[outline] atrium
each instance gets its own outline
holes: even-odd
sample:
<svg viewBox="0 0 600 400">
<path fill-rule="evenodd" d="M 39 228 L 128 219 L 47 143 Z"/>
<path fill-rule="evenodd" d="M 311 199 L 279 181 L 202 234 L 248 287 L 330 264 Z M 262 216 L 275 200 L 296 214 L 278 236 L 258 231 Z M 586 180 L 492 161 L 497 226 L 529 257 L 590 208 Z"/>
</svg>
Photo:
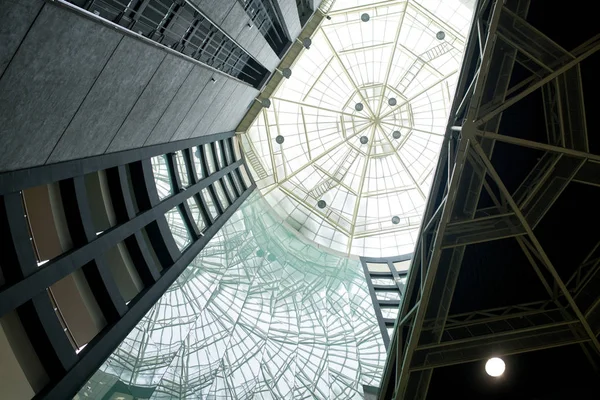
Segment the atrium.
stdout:
<svg viewBox="0 0 600 400">
<path fill-rule="evenodd" d="M 600 392 L 600 189 L 600 142 L 597 98 L 600 38 L 594 5 L 532 0 L 22 0 L 0 2 L 0 387 L 2 398 L 99 400 L 220 399 L 531 399 L 596 398 Z"/>
</svg>

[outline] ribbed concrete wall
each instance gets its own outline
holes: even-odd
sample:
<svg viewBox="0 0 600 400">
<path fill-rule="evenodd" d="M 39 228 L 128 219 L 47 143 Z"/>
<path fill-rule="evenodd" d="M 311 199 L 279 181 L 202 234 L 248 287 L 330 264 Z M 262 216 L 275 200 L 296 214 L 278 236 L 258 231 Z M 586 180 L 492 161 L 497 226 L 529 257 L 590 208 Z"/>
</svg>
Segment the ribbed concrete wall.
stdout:
<svg viewBox="0 0 600 400">
<path fill-rule="evenodd" d="M 300 22 L 297 5 L 295 0 L 277 0 L 278 6 L 281 12 L 281 16 L 283 17 L 284 28 L 289 37 L 293 39 L 298 37 L 301 31 L 301 27 Z"/>
</svg>

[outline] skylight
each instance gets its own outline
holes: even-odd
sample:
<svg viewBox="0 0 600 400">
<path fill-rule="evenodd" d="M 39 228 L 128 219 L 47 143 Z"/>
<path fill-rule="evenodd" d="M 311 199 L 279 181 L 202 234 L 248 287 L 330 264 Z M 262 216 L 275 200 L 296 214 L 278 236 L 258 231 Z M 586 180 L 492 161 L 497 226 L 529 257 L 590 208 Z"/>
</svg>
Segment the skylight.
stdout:
<svg viewBox="0 0 600 400">
<path fill-rule="evenodd" d="M 276 212 L 293 228 L 317 244 L 348 254 L 377 257 L 411 253 L 413 249 L 432 180 L 452 101 L 472 14 L 472 0 L 373 1 L 355 0 L 337 0 L 313 36 L 311 48 L 303 51 L 292 68 L 292 77 L 285 80 L 270 98 L 270 107 L 263 110 L 242 138 L 243 147 L 260 191 Z"/>
</svg>

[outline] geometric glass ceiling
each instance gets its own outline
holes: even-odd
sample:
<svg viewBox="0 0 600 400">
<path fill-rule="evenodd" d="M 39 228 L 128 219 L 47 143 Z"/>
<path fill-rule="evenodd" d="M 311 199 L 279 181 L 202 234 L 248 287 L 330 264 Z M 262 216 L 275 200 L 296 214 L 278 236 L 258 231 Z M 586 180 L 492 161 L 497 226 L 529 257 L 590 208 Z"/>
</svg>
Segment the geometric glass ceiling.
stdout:
<svg viewBox="0 0 600 400">
<path fill-rule="evenodd" d="M 361 0 L 337 0 L 328 14 L 312 37 L 312 45 L 301 53 L 292 67 L 292 77 L 284 80 L 271 97 L 271 106 L 263 109 L 241 140 L 245 154 L 261 193 L 281 218 L 302 235 L 324 247 L 350 255 L 380 257 L 412 253 L 441 146 L 455 89 L 472 15 L 472 0 L 367 1 Z"/>
<path fill-rule="evenodd" d="M 74 400 L 111 400 L 226 399 L 244 400 L 275 399 L 314 399 L 359 400 L 363 398 L 363 385 L 378 386 L 382 374 L 386 353 L 360 262 L 328 253 L 300 239 L 278 220 L 260 195 L 253 192 L 167 290 L 79 392 Z M 185 242 L 189 237 L 181 216 L 166 219 L 177 243 Z"/>
</svg>

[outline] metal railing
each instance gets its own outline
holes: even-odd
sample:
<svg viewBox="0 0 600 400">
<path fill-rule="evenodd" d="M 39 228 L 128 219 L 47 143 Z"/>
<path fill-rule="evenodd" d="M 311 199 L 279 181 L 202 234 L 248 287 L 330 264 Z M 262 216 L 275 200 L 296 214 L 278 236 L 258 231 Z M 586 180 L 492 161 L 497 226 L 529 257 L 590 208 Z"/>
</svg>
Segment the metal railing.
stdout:
<svg viewBox="0 0 600 400">
<path fill-rule="evenodd" d="M 218 70 L 252 85 L 257 88 L 268 73 L 267 69 L 262 66 L 232 39 L 191 4 L 183 0 L 91 0 L 84 3 L 77 0 L 66 0 L 101 17 L 188 56 Z"/>
<path fill-rule="evenodd" d="M 271 1 L 269 0 L 238 0 L 243 7 L 255 26 L 257 27 L 275 53 L 279 56 L 283 53 L 290 42 L 283 30 L 283 25 Z"/>
</svg>

